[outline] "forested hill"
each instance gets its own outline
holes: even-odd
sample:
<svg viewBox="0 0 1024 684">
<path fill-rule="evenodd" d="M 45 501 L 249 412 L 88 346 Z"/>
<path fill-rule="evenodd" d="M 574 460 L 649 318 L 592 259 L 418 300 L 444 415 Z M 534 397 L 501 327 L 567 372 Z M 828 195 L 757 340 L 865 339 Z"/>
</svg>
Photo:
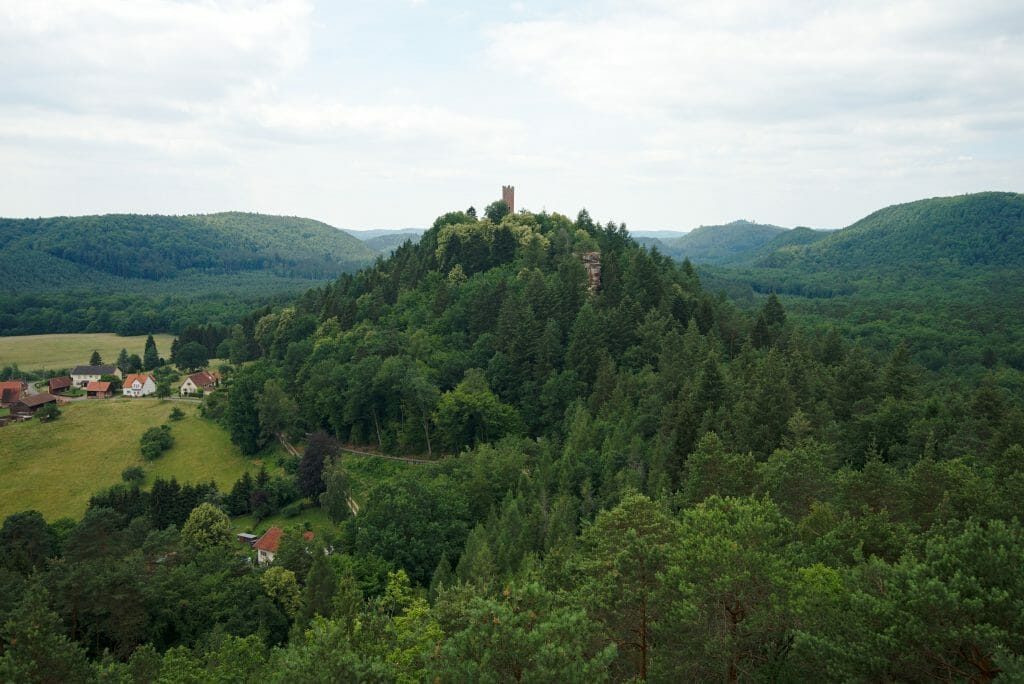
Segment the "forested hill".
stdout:
<svg viewBox="0 0 1024 684">
<path fill-rule="evenodd" d="M 205 215 L 177 216 L 143 215 L 113 215 L 32 219 L 0 219 L 0 229 L 5 239 L 0 255 L 7 286 L 65 290 L 111 282 L 111 278 L 149 281 L 168 280 L 201 274 L 216 275 L 257 271 L 288 278 L 326 279 L 369 264 L 376 254 L 353 236 L 320 222 L 302 218 L 240 213 L 224 213 Z"/>
<path fill-rule="evenodd" d="M 787 229 L 772 225 L 767 225 L 738 220 L 724 225 L 702 226 L 680 237 L 656 240 L 640 238 L 641 243 L 657 246 L 659 250 L 678 260 L 686 258 L 696 264 L 723 264 L 740 260 L 778 236 L 787 232 Z"/>
<path fill-rule="evenodd" d="M 328 671 L 337 681 L 742 682 L 1019 681 L 1024 670 L 1024 530 L 1019 517 L 1024 488 L 1024 383 L 1006 373 L 942 384 L 914 363 L 905 344 L 875 355 L 834 329 L 804 327 L 770 294 L 749 314 L 704 290 L 691 266 L 639 247 L 621 226 L 556 215 L 520 213 L 493 221 L 455 212 L 439 218 L 419 242 L 283 305 L 251 312 L 231 334 L 223 385 L 203 399 L 203 416 L 222 422 L 242 451 L 283 467 L 237 480 L 230 492 L 158 480 L 148 492 L 135 479 L 96 493 L 82 522 L 47 524 L 37 512 L 15 513 L 0 528 L 0 574 L 8 590 L 0 601 L 0 681 L 311 681 Z M 252 550 L 235 542 L 227 516 L 288 524 L 270 568 L 243 561 Z M 418 456 L 416 465 L 340 454 L 341 446 Z M 272 454 L 281 433 L 306 442 L 302 459 Z M 320 521 L 312 539 L 296 524 L 306 508 Z"/>
<path fill-rule="evenodd" d="M 32 219 L 0 219 L 0 268 L 4 274 L 4 289 L 0 296 L 0 335 L 16 335 L 46 333 L 112 331 L 128 335 L 162 331 L 177 333 L 187 324 L 233 323 L 246 309 L 270 302 L 282 294 L 290 295 L 372 263 L 377 253 L 355 237 L 326 224 L 303 218 L 232 212 L 189 216 L 113 215 Z"/>
<path fill-rule="evenodd" d="M 784 268 L 808 273 L 840 270 L 846 273 L 882 270 L 905 269 L 908 276 L 921 267 L 929 270 L 957 268 L 1024 268 L 1024 194 L 987 192 L 961 196 L 927 199 L 881 209 L 847 227 L 804 246 L 785 246 L 754 264 L 770 268 Z"/>
</svg>

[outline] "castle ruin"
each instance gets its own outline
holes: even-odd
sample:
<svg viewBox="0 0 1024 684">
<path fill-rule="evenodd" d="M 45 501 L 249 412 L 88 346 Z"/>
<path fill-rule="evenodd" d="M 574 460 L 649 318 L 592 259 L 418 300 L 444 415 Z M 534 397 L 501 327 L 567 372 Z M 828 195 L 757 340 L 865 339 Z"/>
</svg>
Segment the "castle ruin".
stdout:
<svg viewBox="0 0 1024 684">
<path fill-rule="evenodd" d="M 508 207 L 509 213 L 515 213 L 514 192 L 514 186 L 506 186 L 502 185 L 502 199 Z"/>
</svg>

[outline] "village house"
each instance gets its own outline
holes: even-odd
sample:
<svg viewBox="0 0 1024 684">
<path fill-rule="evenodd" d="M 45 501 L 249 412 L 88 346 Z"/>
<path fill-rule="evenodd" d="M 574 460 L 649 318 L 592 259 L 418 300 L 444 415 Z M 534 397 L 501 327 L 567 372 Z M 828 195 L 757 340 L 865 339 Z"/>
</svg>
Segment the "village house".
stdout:
<svg viewBox="0 0 1024 684">
<path fill-rule="evenodd" d="M 111 383 L 107 381 L 93 381 L 86 384 L 86 390 L 88 398 L 108 398 L 112 396 L 113 392 L 111 388 Z"/>
<path fill-rule="evenodd" d="M 189 375 L 180 387 L 180 395 L 183 396 L 198 394 L 200 390 L 205 393 L 211 392 L 219 385 L 220 377 L 217 372 L 200 371 L 200 372 Z"/>
<path fill-rule="evenodd" d="M 22 380 L 0 381 L 0 407 L 8 407 L 18 402 L 27 388 L 27 384 Z"/>
<path fill-rule="evenodd" d="M 116 377 L 120 380 L 122 377 L 122 373 L 116 366 L 110 365 L 100 365 L 96 366 L 86 365 L 74 367 L 71 371 L 71 375 L 72 381 L 75 386 L 84 387 L 90 382 L 97 381 L 104 375 L 111 375 Z"/>
<path fill-rule="evenodd" d="M 123 385 L 123 395 L 129 397 L 141 397 L 155 394 L 157 389 L 156 383 L 152 376 L 145 374 L 130 374 L 125 377 Z"/>
<path fill-rule="evenodd" d="M 55 395 L 59 395 L 71 388 L 74 383 L 70 376 L 62 376 L 49 379 L 48 384 L 49 393 Z"/>
<path fill-rule="evenodd" d="M 257 552 L 257 564 L 264 565 L 272 563 L 278 551 L 281 537 L 283 533 L 283 529 L 275 526 L 269 528 L 263 535 L 251 545 Z M 307 541 L 311 541 L 315 536 L 312 531 L 305 531 L 302 536 Z"/>
<path fill-rule="evenodd" d="M 26 396 L 22 398 L 10 407 L 11 416 L 23 420 L 30 418 L 40 409 L 47 404 L 53 404 L 57 403 L 57 397 L 47 393 L 38 393 L 40 394 Z"/>
</svg>

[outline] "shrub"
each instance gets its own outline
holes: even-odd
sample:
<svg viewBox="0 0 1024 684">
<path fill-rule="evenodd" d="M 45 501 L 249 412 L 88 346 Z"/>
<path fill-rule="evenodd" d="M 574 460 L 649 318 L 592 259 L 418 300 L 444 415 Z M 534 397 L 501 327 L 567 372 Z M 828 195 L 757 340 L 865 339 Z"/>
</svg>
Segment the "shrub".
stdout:
<svg viewBox="0 0 1024 684">
<path fill-rule="evenodd" d="M 173 421 L 179 421 L 185 417 L 184 413 L 179 407 L 174 407 L 169 415 L 169 419 Z"/>
<path fill-rule="evenodd" d="M 154 460 L 173 445 L 173 438 L 170 432 L 170 426 L 166 425 L 147 429 L 143 434 L 140 441 L 140 447 L 143 458 L 148 461 Z"/>
<path fill-rule="evenodd" d="M 141 484 L 144 479 L 145 475 L 143 468 L 139 466 L 130 466 L 122 471 L 121 478 L 124 482 L 137 486 Z"/>
<path fill-rule="evenodd" d="M 303 507 L 301 502 L 294 502 L 282 508 L 280 512 L 282 516 L 289 518 L 293 518 L 300 515 Z"/>
</svg>

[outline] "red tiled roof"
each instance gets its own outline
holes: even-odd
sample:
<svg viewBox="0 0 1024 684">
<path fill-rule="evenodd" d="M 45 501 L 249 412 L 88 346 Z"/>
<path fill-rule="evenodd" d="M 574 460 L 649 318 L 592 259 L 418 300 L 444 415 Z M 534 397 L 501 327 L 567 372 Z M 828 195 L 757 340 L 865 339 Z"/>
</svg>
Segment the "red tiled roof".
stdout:
<svg viewBox="0 0 1024 684">
<path fill-rule="evenodd" d="M 278 550 L 280 539 L 283 533 L 283 529 L 279 527 L 271 527 L 253 544 L 253 548 L 276 554 Z"/>
<path fill-rule="evenodd" d="M 0 382 L 0 396 L 3 396 L 2 401 L 5 403 L 17 401 L 20 397 L 23 390 L 23 383 L 19 380 L 12 381 L 6 381 Z"/>
<path fill-rule="evenodd" d="M 111 383 L 108 381 L 89 381 L 86 387 L 87 392 L 105 392 L 110 391 Z"/>
<path fill-rule="evenodd" d="M 125 377 L 123 384 L 124 387 L 130 387 L 135 380 L 139 381 L 141 385 L 145 385 L 147 381 L 150 377 L 148 374 L 130 374 Z"/>
<path fill-rule="evenodd" d="M 215 373 L 211 373 L 206 371 L 202 371 L 188 376 L 197 387 L 208 387 L 216 384 L 219 379 L 219 375 Z"/>
<path fill-rule="evenodd" d="M 253 548 L 276 554 L 278 550 L 280 539 L 283 534 L 283 529 L 275 526 L 270 528 L 257 540 L 253 544 Z M 305 531 L 302 535 L 306 541 L 310 541 L 315 538 L 315 533 L 311 531 Z"/>
</svg>

